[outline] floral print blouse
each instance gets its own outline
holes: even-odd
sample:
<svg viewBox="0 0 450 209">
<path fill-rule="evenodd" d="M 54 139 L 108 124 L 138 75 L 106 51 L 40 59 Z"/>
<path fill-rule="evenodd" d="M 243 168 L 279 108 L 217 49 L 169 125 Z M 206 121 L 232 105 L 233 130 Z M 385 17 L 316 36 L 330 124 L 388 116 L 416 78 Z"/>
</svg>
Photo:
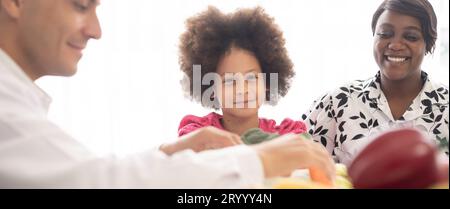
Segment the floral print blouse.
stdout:
<svg viewBox="0 0 450 209">
<path fill-rule="evenodd" d="M 426 73 L 422 71 L 422 79 L 424 82 L 424 86 L 422 90 L 404 114 L 399 120 L 394 120 L 389 107 L 387 100 L 380 87 L 380 72 L 374 77 L 367 80 L 357 80 L 341 87 L 332 92 L 325 95 L 315 102 L 307 114 L 303 114 L 302 118 L 309 128 L 308 132 L 312 135 L 315 141 L 320 142 L 324 145 L 337 162 L 348 165 L 359 151 L 370 142 L 374 135 L 381 132 L 392 128 L 411 127 L 422 130 L 428 134 L 429 138 L 435 142 L 448 156 L 449 120 L 449 93 L 448 86 L 432 82 Z"/>
</svg>

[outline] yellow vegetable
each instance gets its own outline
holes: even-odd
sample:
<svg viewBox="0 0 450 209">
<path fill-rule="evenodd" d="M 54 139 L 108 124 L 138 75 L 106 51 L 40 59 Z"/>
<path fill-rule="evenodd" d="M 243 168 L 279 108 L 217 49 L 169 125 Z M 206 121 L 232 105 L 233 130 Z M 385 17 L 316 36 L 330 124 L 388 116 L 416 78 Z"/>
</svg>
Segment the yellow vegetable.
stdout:
<svg viewBox="0 0 450 209">
<path fill-rule="evenodd" d="M 301 176 L 281 177 L 268 180 L 265 185 L 270 188 L 279 189 L 352 189 L 353 186 L 347 175 L 347 169 L 345 165 L 341 164 L 336 164 L 336 176 L 335 181 L 331 184 L 326 184 L 318 182 L 313 180 L 312 176 Z M 309 173 L 311 171 L 309 168 Z"/>
<path fill-rule="evenodd" d="M 346 178 L 342 176 L 337 176 L 334 183 L 335 187 L 339 189 L 352 189 L 353 187 L 352 183 Z"/>
<path fill-rule="evenodd" d="M 339 176 L 346 177 L 346 178 L 348 177 L 347 168 L 344 164 L 337 163 L 336 165 L 335 163 L 336 175 Z"/>
<path fill-rule="evenodd" d="M 440 183 L 432 186 L 432 187 L 429 188 L 432 189 L 449 189 L 449 182 L 443 182 L 445 183 Z"/>
<path fill-rule="evenodd" d="M 298 179 L 294 178 L 280 178 L 276 180 L 272 187 L 275 189 L 322 189 L 331 188 L 324 185 L 317 183 L 311 181 Z"/>
</svg>

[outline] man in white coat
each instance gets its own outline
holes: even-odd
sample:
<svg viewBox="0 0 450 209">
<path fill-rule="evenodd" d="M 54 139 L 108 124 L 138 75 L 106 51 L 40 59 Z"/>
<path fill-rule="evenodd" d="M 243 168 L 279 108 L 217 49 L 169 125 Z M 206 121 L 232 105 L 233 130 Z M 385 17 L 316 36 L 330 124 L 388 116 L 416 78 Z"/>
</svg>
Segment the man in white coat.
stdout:
<svg viewBox="0 0 450 209">
<path fill-rule="evenodd" d="M 301 139 L 294 135 L 288 135 L 273 141 L 254 146 L 244 146 L 237 135 L 212 128 L 205 128 L 186 136 L 182 140 L 124 158 L 116 158 L 112 156 L 99 158 L 88 152 L 81 144 L 61 130 L 58 126 L 48 120 L 46 116 L 51 99 L 33 81 L 45 75 L 70 76 L 76 73 L 78 62 L 82 56 L 82 52 L 90 39 L 100 39 L 101 31 L 96 12 L 100 0 L 0 0 L 0 188 L 241 188 L 261 184 L 265 178 L 288 174 L 294 170 L 315 165 L 325 171 L 331 179 L 334 172 L 334 165 L 331 158 L 321 145 Z M 204 151 L 211 148 L 215 150 Z"/>
</svg>

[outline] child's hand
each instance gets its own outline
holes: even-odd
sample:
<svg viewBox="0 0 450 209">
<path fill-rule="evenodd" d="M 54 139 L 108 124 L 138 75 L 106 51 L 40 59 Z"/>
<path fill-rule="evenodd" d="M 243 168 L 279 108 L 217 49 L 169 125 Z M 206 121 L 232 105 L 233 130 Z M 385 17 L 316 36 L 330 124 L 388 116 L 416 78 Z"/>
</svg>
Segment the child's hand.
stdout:
<svg viewBox="0 0 450 209">
<path fill-rule="evenodd" d="M 183 136 L 178 140 L 174 143 L 162 145 L 159 149 L 169 155 L 179 151 L 187 149 L 191 149 L 196 152 L 207 150 L 224 148 L 226 147 L 243 144 L 240 137 L 236 134 L 221 130 L 214 127 L 204 127 Z"/>
<path fill-rule="evenodd" d="M 296 169 L 304 169 L 314 167 L 324 172 L 327 178 L 332 182 L 335 177 L 335 171 L 334 162 L 331 156 L 321 144 L 313 142 L 312 140 L 305 140 L 299 135 L 288 134 L 280 137 L 275 140 L 273 140 L 253 146 L 260 156 L 263 165 L 266 178 L 276 177 L 292 173 Z"/>
</svg>

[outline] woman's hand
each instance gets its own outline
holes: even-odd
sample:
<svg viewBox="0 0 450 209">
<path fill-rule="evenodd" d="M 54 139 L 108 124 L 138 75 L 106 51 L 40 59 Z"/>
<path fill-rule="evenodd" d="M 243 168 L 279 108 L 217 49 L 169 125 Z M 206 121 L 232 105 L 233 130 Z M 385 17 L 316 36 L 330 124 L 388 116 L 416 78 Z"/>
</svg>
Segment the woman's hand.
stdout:
<svg viewBox="0 0 450 209">
<path fill-rule="evenodd" d="M 206 150 L 225 148 L 226 147 L 243 144 L 240 137 L 236 134 L 221 130 L 211 126 L 209 127 L 204 127 L 183 136 L 178 140 L 172 143 L 167 144 L 163 144 L 159 149 L 169 155 L 185 149 L 190 149 L 196 152 L 200 152 Z"/>
</svg>

